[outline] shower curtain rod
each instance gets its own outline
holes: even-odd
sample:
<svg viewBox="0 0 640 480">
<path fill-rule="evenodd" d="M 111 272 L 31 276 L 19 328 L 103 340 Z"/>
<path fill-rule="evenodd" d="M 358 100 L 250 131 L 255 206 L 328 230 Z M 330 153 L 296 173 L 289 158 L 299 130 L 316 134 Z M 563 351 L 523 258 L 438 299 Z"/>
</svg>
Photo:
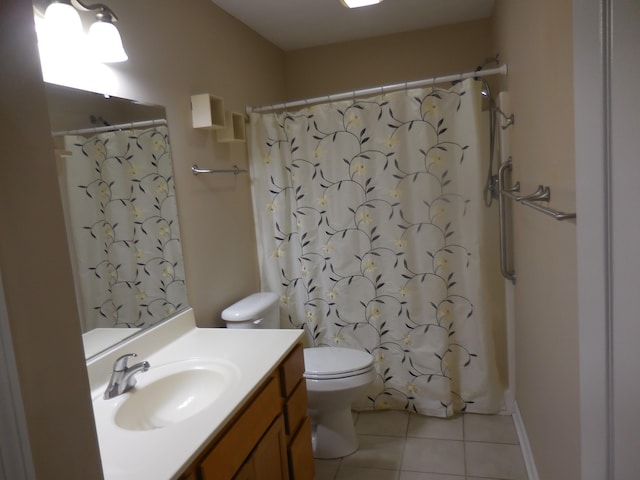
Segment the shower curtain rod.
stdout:
<svg viewBox="0 0 640 480">
<path fill-rule="evenodd" d="M 329 101 L 329 102 L 376 94 L 380 94 L 437 84 L 457 81 L 461 81 L 468 78 L 481 77 L 499 74 L 506 75 L 508 70 L 506 64 L 491 69 L 481 70 L 426 79 L 376 87 L 331 95 L 323 96 L 309 99 L 257 107 L 247 107 L 245 111 L 249 114 L 254 112 L 259 113 L 271 112 L 277 110 L 309 105 Z"/>
<path fill-rule="evenodd" d="M 80 135 L 88 133 L 100 133 L 135 128 L 141 128 L 160 125 L 167 125 L 167 121 L 164 119 L 154 119 L 145 121 L 131 122 L 127 123 L 110 125 L 101 127 L 94 127 L 82 129 L 63 131 L 56 131 L 52 132 L 52 136 L 75 135 Z"/>
</svg>

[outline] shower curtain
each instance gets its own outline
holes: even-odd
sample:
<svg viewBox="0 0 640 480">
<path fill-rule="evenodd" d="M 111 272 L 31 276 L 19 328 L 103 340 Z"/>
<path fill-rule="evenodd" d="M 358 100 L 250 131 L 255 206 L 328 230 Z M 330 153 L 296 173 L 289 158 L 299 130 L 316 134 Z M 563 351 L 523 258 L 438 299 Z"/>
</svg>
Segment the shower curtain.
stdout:
<svg viewBox="0 0 640 480">
<path fill-rule="evenodd" d="M 483 183 L 488 159 L 483 156 L 481 136 L 481 95 L 473 80 L 467 80 L 448 89 L 432 88 L 403 91 L 372 98 L 329 103 L 293 112 L 250 114 L 250 147 L 252 186 L 263 290 L 279 292 L 283 326 L 305 329 L 308 345 L 350 347 L 372 353 L 378 377 L 356 409 L 403 409 L 444 418 L 460 411 L 494 413 L 502 408 L 502 388 L 498 379 L 491 330 L 497 315 L 485 257 L 488 210 L 483 205 Z"/>
<path fill-rule="evenodd" d="M 167 127 L 160 126 L 141 130 L 125 130 L 103 133 L 87 138 L 76 135 L 65 135 L 65 148 L 70 155 L 64 157 L 62 177 L 66 194 L 66 210 L 72 255 L 76 273 L 76 288 L 84 332 L 100 327 L 140 327 L 151 324 L 186 306 L 186 292 Z"/>
</svg>

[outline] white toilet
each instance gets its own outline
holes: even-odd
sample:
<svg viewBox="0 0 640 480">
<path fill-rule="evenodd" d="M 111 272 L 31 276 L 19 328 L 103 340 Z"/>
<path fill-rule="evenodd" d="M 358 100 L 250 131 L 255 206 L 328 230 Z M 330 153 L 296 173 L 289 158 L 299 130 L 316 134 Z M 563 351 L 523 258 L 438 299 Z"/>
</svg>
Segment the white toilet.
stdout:
<svg viewBox="0 0 640 480">
<path fill-rule="evenodd" d="M 375 379 L 372 356 L 365 352 L 348 348 L 321 347 L 304 349 L 306 386 L 308 394 L 308 414 L 311 420 L 313 432 L 313 449 L 315 458 L 337 458 L 346 456 L 357 450 L 358 444 L 351 412 L 351 405 Z M 222 317 L 228 328 L 251 328 L 280 329 L 278 296 L 270 291 L 250 295 L 222 311 Z"/>
</svg>

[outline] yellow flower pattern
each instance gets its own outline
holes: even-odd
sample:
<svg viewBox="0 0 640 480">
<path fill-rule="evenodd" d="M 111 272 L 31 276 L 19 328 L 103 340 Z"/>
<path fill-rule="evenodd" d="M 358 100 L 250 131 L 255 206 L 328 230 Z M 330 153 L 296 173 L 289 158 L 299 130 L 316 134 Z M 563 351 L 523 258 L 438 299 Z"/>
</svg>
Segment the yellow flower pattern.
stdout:
<svg viewBox="0 0 640 480">
<path fill-rule="evenodd" d="M 71 161 L 91 161 L 92 168 L 76 174 L 78 178 L 69 179 L 69 201 L 78 207 L 70 216 L 70 228 L 75 240 L 81 244 L 91 244 L 77 263 L 83 277 L 79 290 L 83 305 L 81 314 L 84 328 L 143 327 L 152 324 L 187 305 L 180 240 L 178 235 L 175 196 L 167 129 L 164 125 L 147 129 L 115 131 L 89 137 L 65 136 L 65 148 L 71 152 Z M 100 304 L 95 304 L 96 292 L 101 297 Z"/>
<path fill-rule="evenodd" d="M 474 227 L 467 210 L 482 216 L 482 187 L 473 177 L 481 155 L 476 138 L 465 138 L 469 130 L 452 117 L 464 114 L 477 121 L 478 92 L 470 93 L 473 81 L 464 81 L 448 89 L 414 89 L 356 101 L 335 102 L 306 109 L 265 115 L 252 114 L 253 151 L 260 152 L 253 163 L 257 228 L 261 252 L 272 252 L 262 257 L 263 287 L 279 292 L 282 323 L 304 330 L 308 345 L 356 348 L 371 353 L 377 378 L 357 405 L 362 408 L 395 408 L 443 416 L 485 402 L 480 391 L 461 388 L 465 362 L 490 362 L 487 358 L 480 359 L 472 335 L 459 333 L 482 315 L 463 275 L 480 267 L 468 260 L 479 252 L 475 242 L 460 236 Z"/>
<path fill-rule="evenodd" d="M 364 176 L 366 173 L 366 168 L 363 162 L 359 162 L 354 165 L 353 170 L 354 168 L 354 174 L 358 176 Z"/>
<path fill-rule="evenodd" d="M 368 211 L 362 211 L 358 216 L 358 221 L 363 224 L 368 225 L 372 223 L 373 219 L 371 215 Z"/>
</svg>

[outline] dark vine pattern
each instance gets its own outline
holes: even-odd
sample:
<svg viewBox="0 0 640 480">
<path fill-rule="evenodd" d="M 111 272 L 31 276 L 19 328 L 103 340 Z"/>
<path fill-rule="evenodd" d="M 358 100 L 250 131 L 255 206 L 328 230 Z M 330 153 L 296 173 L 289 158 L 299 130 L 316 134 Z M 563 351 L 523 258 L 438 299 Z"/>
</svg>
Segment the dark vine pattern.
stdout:
<svg viewBox="0 0 640 480">
<path fill-rule="evenodd" d="M 83 193 L 73 198 L 84 203 L 81 210 L 92 213 L 82 215 L 82 219 L 71 219 L 74 236 L 81 245 L 76 247 L 83 295 L 85 330 L 101 327 L 144 327 L 157 322 L 187 305 L 183 266 L 168 134 L 167 128 L 162 126 L 144 130 L 130 130 L 99 134 L 87 139 L 80 137 L 71 137 L 72 162 L 90 162 L 93 167 L 84 169 L 85 176 L 72 187 Z"/>
<path fill-rule="evenodd" d="M 280 285 L 267 285 L 280 293 L 284 323 L 306 330 L 308 342 L 313 346 L 340 345 L 363 349 L 374 356 L 378 377 L 361 408 L 375 409 L 396 408 L 445 417 L 474 405 L 473 395 L 463 395 L 456 374 L 481 360 L 467 340 L 458 339 L 457 331 L 474 321 L 474 305 L 458 278 L 469 268 L 473 253 L 458 230 L 468 219 L 467 212 L 471 202 L 481 202 L 480 194 L 472 198 L 457 188 L 457 179 L 465 173 L 465 155 L 470 147 L 452 130 L 450 119 L 456 115 L 470 115 L 464 103 L 473 101 L 461 84 L 449 89 L 416 90 L 384 97 L 332 104 L 331 112 L 319 114 L 314 106 L 295 113 L 263 115 L 262 127 L 254 122 L 262 158 L 255 158 L 254 177 L 264 177 L 266 209 L 258 214 L 266 229 L 269 254 L 264 256 L 269 268 L 280 272 Z"/>
</svg>

